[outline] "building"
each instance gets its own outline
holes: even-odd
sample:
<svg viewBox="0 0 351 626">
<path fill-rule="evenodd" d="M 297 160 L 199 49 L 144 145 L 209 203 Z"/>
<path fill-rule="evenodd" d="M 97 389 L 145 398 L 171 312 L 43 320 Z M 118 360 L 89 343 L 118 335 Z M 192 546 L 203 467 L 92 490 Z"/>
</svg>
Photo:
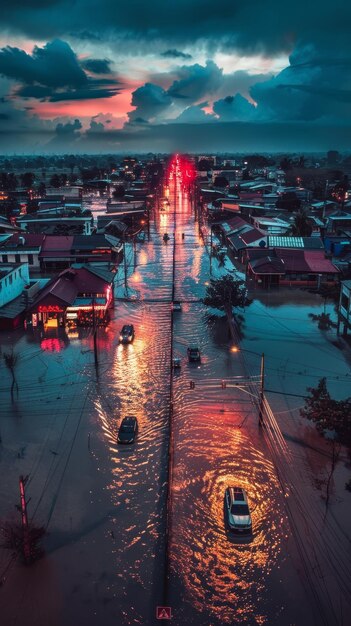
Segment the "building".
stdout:
<svg viewBox="0 0 351 626">
<path fill-rule="evenodd" d="M 90 213 L 85 214 L 73 214 L 74 210 L 70 211 L 65 207 L 56 207 L 51 209 L 46 209 L 37 213 L 26 215 L 22 215 L 17 218 L 17 222 L 22 229 L 30 233 L 37 233 L 61 235 L 78 234 L 90 235 L 92 231 L 93 219 Z"/>
<path fill-rule="evenodd" d="M 120 248 L 118 239 L 108 238 L 103 234 L 95 234 L 90 236 L 80 235 L 58 236 L 50 235 L 45 236 L 39 257 L 41 267 L 43 271 L 51 271 L 70 267 L 73 263 L 92 264 L 102 266 L 109 266 L 115 263 L 119 260 Z"/>
<path fill-rule="evenodd" d="M 289 221 L 278 218 L 273 218 L 262 216 L 263 217 L 253 216 L 252 220 L 254 227 L 260 230 L 268 235 L 281 235 L 287 232 L 291 225 Z"/>
<path fill-rule="evenodd" d="M 0 262 L 5 263 L 27 263 L 31 271 L 40 271 L 40 262 L 39 257 L 42 244 L 46 236 L 42 234 L 14 233 L 16 234 L 0 236 Z"/>
<path fill-rule="evenodd" d="M 39 292 L 28 310 L 27 321 L 34 328 L 40 327 L 46 330 L 50 328 L 78 326 L 92 326 L 97 323 L 105 323 L 108 319 L 108 310 L 113 304 L 113 282 L 115 274 L 107 270 L 84 265 L 83 267 L 72 267 L 65 270 L 48 282 L 46 286 Z"/>
<path fill-rule="evenodd" d="M 24 293 L 25 289 L 29 284 L 29 280 L 28 265 L 24 263 L 14 264 L 4 263 L 0 265 L 0 329 L 3 330 L 13 329 L 19 326 L 24 320 L 27 301 Z"/>
<path fill-rule="evenodd" d="M 338 309 L 338 318 L 337 333 L 340 334 L 340 328 L 342 333 L 346 338 L 348 332 L 351 328 L 351 280 L 341 281 L 341 287 L 339 304 Z"/>
<path fill-rule="evenodd" d="M 273 248 L 268 250 L 260 249 L 246 250 L 247 263 L 246 270 L 248 280 L 254 281 L 254 287 L 259 286 L 265 288 L 284 286 L 295 287 L 302 287 L 319 288 L 322 284 L 331 285 L 338 283 L 340 274 L 339 269 L 328 259 L 325 256 L 324 250 L 314 249 Z"/>
</svg>

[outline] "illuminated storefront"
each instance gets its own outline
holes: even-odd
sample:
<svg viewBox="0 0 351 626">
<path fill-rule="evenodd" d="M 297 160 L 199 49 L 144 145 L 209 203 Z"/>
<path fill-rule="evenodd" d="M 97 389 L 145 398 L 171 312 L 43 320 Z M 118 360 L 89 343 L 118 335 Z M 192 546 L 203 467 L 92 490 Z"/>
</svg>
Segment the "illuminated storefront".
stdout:
<svg viewBox="0 0 351 626">
<path fill-rule="evenodd" d="M 42 328 L 46 329 L 64 327 L 72 329 L 78 326 L 91 326 L 105 324 L 109 321 L 108 309 L 113 305 L 113 294 L 112 285 L 114 274 L 106 270 L 99 270 L 86 267 L 66 270 L 52 280 L 38 295 L 28 312 L 27 323 L 34 328 Z"/>
</svg>

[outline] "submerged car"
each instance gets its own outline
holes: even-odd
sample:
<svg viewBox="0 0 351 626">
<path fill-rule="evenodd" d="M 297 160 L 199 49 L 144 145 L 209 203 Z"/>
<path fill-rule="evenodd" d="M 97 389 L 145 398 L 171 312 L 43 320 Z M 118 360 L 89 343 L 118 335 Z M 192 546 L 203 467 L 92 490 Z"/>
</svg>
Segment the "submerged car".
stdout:
<svg viewBox="0 0 351 626">
<path fill-rule="evenodd" d="M 137 418 L 134 416 L 127 416 L 123 418 L 123 419 L 120 425 L 118 433 L 117 442 L 121 444 L 129 444 L 134 442 L 137 433 L 138 427 Z"/>
<path fill-rule="evenodd" d="M 178 357 L 174 357 L 173 360 L 173 367 L 174 369 L 178 369 L 181 368 L 181 359 Z"/>
<path fill-rule="evenodd" d="M 192 344 L 188 346 L 187 350 L 188 358 L 189 362 L 199 362 L 201 359 L 200 351 L 197 345 L 196 344 Z"/>
<path fill-rule="evenodd" d="M 124 325 L 120 333 L 119 340 L 122 343 L 131 343 L 134 339 L 135 334 L 134 331 L 134 326 L 131 324 L 127 325 Z"/>
<path fill-rule="evenodd" d="M 225 506 L 227 521 L 231 531 L 245 534 L 252 534 L 252 521 L 250 513 L 246 491 L 241 487 L 233 486 L 235 487 L 228 487 L 225 492 Z"/>
</svg>

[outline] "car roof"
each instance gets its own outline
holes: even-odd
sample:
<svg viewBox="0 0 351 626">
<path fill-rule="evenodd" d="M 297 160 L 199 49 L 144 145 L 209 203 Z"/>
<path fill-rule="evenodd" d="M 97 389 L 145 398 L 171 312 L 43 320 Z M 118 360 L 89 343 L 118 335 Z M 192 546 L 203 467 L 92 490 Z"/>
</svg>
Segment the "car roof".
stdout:
<svg viewBox="0 0 351 626">
<path fill-rule="evenodd" d="M 234 487 L 228 487 L 227 490 L 229 492 L 232 502 L 242 503 L 246 503 L 247 505 L 247 497 L 245 489 L 241 487 L 237 486 L 232 486 Z"/>
<path fill-rule="evenodd" d="M 133 423 L 133 422 L 137 421 L 137 420 L 136 416 L 125 416 L 122 421 L 123 424 L 129 423 Z"/>
</svg>

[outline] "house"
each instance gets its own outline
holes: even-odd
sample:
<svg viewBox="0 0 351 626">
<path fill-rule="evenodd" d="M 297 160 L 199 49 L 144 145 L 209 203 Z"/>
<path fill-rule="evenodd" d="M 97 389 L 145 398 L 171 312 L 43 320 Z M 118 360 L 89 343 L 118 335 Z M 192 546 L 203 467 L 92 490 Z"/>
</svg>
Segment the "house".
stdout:
<svg viewBox="0 0 351 626">
<path fill-rule="evenodd" d="M 40 271 L 40 262 L 39 257 L 42 244 L 46 236 L 42 234 L 20 233 L 16 233 L 11 235 L 7 235 L 2 238 L 0 236 L 0 262 L 5 263 L 27 263 L 31 271 Z"/>
<path fill-rule="evenodd" d="M 262 216 L 263 217 L 253 216 L 252 219 L 253 226 L 268 235 L 280 235 L 285 233 L 289 230 L 290 226 L 290 221 L 277 218 L 273 218 Z"/>
<path fill-rule="evenodd" d="M 90 236 L 93 223 L 93 219 L 90 213 L 85 214 L 80 214 L 63 206 L 50 209 L 46 209 L 29 215 L 22 215 L 17 218 L 17 222 L 22 229 L 30 233 L 37 233 L 63 235 L 76 234 L 83 233 Z"/>
<path fill-rule="evenodd" d="M 24 263 L 15 264 L 9 263 L 4 263 L 0 265 L 0 329 L 3 330 L 13 329 L 19 326 L 24 320 L 27 301 L 24 292 L 25 288 L 29 283 L 28 265 Z"/>
<path fill-rule="evenodd" d="M 260 286 L 266 288 L 274 286 L 295 286 L 299 287 L 304 286 L 315 288 L 319 288 L 321 284 L 326 284 L 333 285 L 339 281 L 340 272 L 330 260 L 325 257 L 324 250 L 319 249 L 287 248 L 275 248 L 270 250 L 247 250 L 247 267 L 246 271 L 248 279 L 254 281 L 255 286 Z"/>
<path fill-rule="evenodd" d="M 346 280 L 341 282 L 341 287 L 339 303 L 338 308 L 338 318 L 337 333 L 339 334 L 342 327 L 342 335 L 347 336 L 348 332 L 351 328 L 351 280 Z"/>
<path fill-rule="evenodd" d="M 113 298 L 113 282 L 115 274 L 105 269 L 88 266 L 72 267 L 65 270 L 51 280 L 47 284 L 38 294 L 28 310 L 27 321 L 34 328 L 40 327 L 45 329 L 76 325 L 81 326 L 91 326 L 97 323 L 103 323 L 108 317 L 108 309 L 112 306 Z"/>
<path fill-rule="evenodd" d="M 351 213 L 341 212 L 336 213 L 338 214 L 330 215 L 327 219 L 327 225 L 326 229 L 327 233 L 331 234 L 332 233 L 337 234 L 341 231 L 347 229 L 351 229 Z"/>
<path fill-rule="evenodd" d="M 110 240 L 103 234 L 95 234 L 90 236 L 82 235 L 77 235 L 59 236 L 49 235 L 45 236 L 39 257 L 42 270 L 45 271 L 61 269 L 69 267 L 75 263 L 90 264 L 106 266 L 117 262 L 120 250 L 118 241 L 114 239 Z"/>
</svg>

